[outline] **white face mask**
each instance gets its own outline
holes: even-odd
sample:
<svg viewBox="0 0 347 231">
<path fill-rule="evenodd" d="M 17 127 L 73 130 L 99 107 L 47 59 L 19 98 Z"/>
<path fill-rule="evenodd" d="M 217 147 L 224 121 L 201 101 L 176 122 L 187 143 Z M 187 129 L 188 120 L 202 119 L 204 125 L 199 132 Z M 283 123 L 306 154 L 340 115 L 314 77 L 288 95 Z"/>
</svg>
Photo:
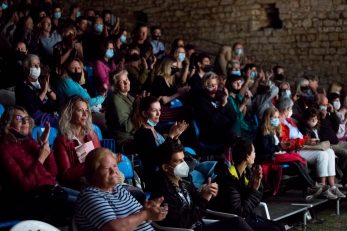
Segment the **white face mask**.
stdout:
<svg viewBox="0 0 347 231">
<path fill-rule="evenodd" d="M 31 67 L 30 70 L 29 76 L 33 79 L 37 80 L 39 77 L 41 73 L 41 69 L 39 68 Z"/>
<path fill-rule="evenodd" d="M 174 174 L 175 176 L 183 178 L 188 176 L 189 171 L 189 167 L 185 161 L 183 161 L 183 162 L 177 165 L 174 169 Z"/>
<path fill-rule="evenodd" d="M 341 106 L 341 105 L 340 101 L 334 101 L 333 104 L 335 110 L 339 110 Z"/>
<path fill-rule="evenodd" d="M 291 118 L 291 117 L 293 113 L 292 108 L 288 113 L 287 118 Z"/>
</svg>

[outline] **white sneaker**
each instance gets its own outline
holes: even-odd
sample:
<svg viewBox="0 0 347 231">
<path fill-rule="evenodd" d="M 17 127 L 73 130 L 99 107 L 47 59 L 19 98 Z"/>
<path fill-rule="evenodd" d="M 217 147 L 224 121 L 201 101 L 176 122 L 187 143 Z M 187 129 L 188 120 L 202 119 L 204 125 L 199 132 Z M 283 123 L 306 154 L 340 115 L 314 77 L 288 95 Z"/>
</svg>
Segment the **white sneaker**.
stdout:
<svg viewBox="0 0 347 231">
<path fill-rule="evenodd" d="M 329 188 L 327 189 L 321 193 L 321 197 L 322 196 L 330 200 L 337 199 L 338 197 L 338 196 L 331 192 L 331 188 Z"/>
<path fill-rule="evenodd" d="M 339 190 L 338 187 L 336 187 L 335 185 L 331 187 L 330 190 L 333 194 L 334 194 L 339 198 L 346 198 L 346 195 Z"/>
</svg>

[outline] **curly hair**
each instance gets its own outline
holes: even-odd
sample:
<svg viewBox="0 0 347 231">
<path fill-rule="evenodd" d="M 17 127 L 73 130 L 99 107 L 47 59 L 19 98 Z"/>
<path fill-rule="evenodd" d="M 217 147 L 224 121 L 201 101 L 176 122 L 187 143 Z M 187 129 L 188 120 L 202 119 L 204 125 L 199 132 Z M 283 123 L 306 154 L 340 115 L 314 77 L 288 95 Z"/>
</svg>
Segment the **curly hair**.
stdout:
<svg viewBox="0 0 347 231">
<path fill-rule="evenodd" d="M 83 136 L 84 135 L 90 135 L 93 131 L 92 123 L 91 112 L 88 102 L 88 101 L 81 97 L 76 95 L 72 97 L 63 105 L 60 115 L 59 122 L 59 130 L 62 135 L 66 136 L 70 140 L 74 138 L 75 134 L 73 133 L 73 129 L 72 129 L 74 126 L 72 122 L 73 117 L 73 113 L 76 109 L 76 106 L 78 102 L 83 102 L 87 104 L 88 106 L 88 114 L 89 114 L 86 125 L 82 127 Z"/>
<path fill-rule="evenodd" d="M 10 132 L 11 123 L 12 123 L 15 111 L 16 110 L 22 111 L 28 115 L 28 113 L 25 108 L 16 105 L 7 108 L 1 118 L 0 123 L 0 134 L 1 140 L 6 142 L 9 141 L 16 141 L 16 139 L 14 135 Z M 29 132 L 31 135 L 32 130 L 35 125 L 35 124 L 34 120 L 30 117 L 29 124 Z"/>
</svg>

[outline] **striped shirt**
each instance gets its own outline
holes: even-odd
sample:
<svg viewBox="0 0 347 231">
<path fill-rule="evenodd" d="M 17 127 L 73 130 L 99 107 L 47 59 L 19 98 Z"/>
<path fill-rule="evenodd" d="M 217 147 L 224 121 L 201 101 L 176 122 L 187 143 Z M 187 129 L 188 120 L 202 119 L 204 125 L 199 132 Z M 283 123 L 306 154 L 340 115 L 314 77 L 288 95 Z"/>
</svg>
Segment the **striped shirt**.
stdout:
<svg viewBox="0 0 347 231">
<path fill-rule="evenodd" d="M 128 216 L 139 212 L 142 206 L 130 193 L 119 184 L 117 184 L 114 188 L 112 192 L 106 192 L 96 188 L 90 187 L 87 188 L 81 192 L 77 200 L 75 216 L 75 220 L 77 225 L 80 230 L 87 231 L 92 231 L 99 230 L 102 226 L 111 221 L 115 219 L 127 217 Z M 149 223 L 145 221 L 139 225 L 136 230 L 143 231 L 154 230 Z"/>
</svg>

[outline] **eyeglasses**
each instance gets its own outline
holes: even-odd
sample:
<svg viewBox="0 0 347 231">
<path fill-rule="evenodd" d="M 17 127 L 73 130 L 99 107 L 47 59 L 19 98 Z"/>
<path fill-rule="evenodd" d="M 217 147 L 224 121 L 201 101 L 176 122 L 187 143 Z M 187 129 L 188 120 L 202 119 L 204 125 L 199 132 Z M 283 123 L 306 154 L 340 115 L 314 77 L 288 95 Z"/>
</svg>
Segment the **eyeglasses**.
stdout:
<svg viewBox="0 0 347 231">
<path fill-rule="evenodd" d="M 30 121 L 30 117 L 28 116 L 15 115 L 15 119 L 17 122 L 26 123 Z"/>
</svg>

